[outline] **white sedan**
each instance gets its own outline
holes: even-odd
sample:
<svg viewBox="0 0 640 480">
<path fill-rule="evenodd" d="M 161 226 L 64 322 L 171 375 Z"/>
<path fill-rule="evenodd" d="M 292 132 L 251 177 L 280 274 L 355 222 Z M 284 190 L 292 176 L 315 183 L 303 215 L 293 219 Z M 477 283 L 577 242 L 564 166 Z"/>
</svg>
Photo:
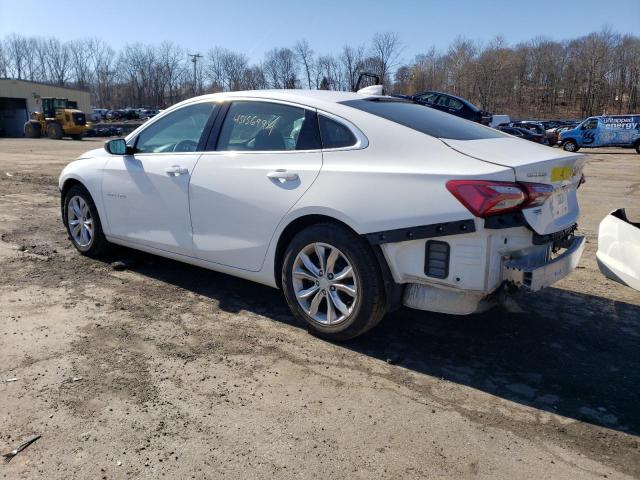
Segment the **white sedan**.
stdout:
<svg viewBox="0 0 640 480">
<path fill-rule="evenodd" d="M 318 335 L 334 340 L 353 338 L 376 325 L 386 312 L 403 304 L 413 308 L 455 314 L 471 314 L 492 305 L 507 284 L 538 291 L 574 270 L 582 252 L 585 238 L 574 235 L 579 212 L 576 192 L 582 180 L 583 156 L 522 141 L 493 129 L 404 100 L 375 94 L 318 91 L 284 90 L 223 93 L 192 98 L 164 111 L 125 138 L 107 141 L 104 149 L 91 150 L 65 168 L 59 178 L 63 219 L 75 248 L 89 256 L 102 254 L 111 242 L 281 288 L 294 315 Z"/>
</svg>

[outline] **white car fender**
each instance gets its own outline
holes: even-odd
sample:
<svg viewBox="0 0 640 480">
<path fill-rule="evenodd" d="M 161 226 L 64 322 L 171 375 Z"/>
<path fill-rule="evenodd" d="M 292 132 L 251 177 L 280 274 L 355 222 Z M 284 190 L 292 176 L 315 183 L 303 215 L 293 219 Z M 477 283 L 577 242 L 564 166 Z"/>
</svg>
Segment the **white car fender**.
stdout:
<svg viewBox="0 0 640 480">
<path fill-rule="evenodd" d="M 599 227 L 597 260 L 600 270 L 606 277 L 640 291 L 640 223 L 633 223 L 628 220 L 624 208 L 609 213 L 601 222 Z"/>
<path fill-rule="evenodd" d="M 81 183 L 89 192 L 96 206 L 104 232 L 108 234 L 110 230 L 104 207 L 102 196 L 102 178 L 103 170 L 109 158 L 108 154 L 104 151 L 105 155 L 101 155 L 90 158 L 81 158 L 70 163 L 62 170 L 59 179 L 59 187 L 61 191 L 67 181 L 72 179 Z"/>
</svg>

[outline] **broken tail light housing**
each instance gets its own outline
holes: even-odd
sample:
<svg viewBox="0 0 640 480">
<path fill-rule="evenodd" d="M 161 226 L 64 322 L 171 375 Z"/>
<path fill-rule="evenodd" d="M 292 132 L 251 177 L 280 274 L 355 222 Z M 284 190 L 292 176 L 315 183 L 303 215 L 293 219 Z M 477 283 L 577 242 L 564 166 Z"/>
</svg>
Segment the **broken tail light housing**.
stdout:
<svg viewBox="0 0 640 480">
<path fill-rule="evenodd" d="M 552 194 L 554 189 L 552 185 L 547 184 L 524 182 L 517 184 L 523 187 L 527 195 L 527 200 L 525 204 L 522 208 L 528 208 L 542 205 Z"/>
</svg>

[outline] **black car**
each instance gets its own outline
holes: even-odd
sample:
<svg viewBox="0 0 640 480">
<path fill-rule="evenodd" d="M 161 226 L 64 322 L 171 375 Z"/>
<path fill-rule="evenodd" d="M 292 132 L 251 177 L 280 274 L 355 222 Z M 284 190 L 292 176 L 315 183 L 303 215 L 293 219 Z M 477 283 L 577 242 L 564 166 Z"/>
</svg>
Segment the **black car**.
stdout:
<svg viewBox="0 0 640 480">
<path fill-rule="evenodd" d="M 467 100 L 463 98 L 440 92 L 432 91 L 425 91 L 408 97 L 415 102 L 482 124 L 487 125 L 492 121 L 492 113 L 482 110 Z"/>
<path fill-rule="evenodd" d="M 529 129 L 509 126 L 498 126 L 497 129 L 505 133 L 527 140 L 543 144 L 545 141 L 545 135 L 541 134 Z"/>
</svg>

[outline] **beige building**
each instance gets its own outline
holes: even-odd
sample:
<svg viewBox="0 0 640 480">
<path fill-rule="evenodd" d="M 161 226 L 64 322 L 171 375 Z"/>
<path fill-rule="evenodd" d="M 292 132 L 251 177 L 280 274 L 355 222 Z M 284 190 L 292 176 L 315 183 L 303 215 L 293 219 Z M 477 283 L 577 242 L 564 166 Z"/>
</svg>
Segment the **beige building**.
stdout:
<svg viewBox="0 0 640 480">
<path fill-rule="evenodd" d="M 10 136 L 15 137 L 23 135 L 23 126 L 32 112 L 41 110 L 41 97 L 65 98 L 77 103 L 78 109 L 84 112 L 89 119 L 91 113 L 89 92 L 81 90 L 29 81 L 0 78 L 0 136 Z"/>
</svg>

